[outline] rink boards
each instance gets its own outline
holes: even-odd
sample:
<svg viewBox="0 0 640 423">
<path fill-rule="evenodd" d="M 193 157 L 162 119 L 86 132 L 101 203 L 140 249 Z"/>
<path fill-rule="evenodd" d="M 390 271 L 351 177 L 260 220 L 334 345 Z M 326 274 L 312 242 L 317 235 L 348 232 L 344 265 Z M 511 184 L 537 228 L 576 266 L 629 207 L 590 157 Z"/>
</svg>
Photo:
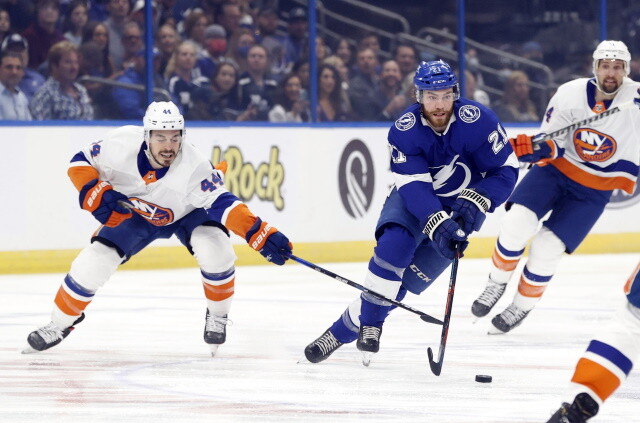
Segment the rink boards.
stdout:
<svg viewBox="0 0 640 423">
<path fill-rule="evenodd" d="M 388 171 L 387 125 L 354 127 L 303 127 L 279 126 L 189 127 L 186 140 L 194 144 L 215 162 L 225 159 L 229 165 L 225 182 L 231 191 L 247 202 L 253 211 L 285 232 L 294 243 L 298 255 L 312 261 L 365 261 L 371 252 L 374 227 L 381 207 L 393 181 Z M 2 225 L 0 240 L 0 273 L 53 272 L 64 271 L 78 251 L 87 244 L 91 233 L 97 228 L 97 223 L 89 213 L 78 208 L 77 192 L 66 176 L 68 160 L 85 144 L 100 140 L 113 126 L 30 126 L 2 127 L 5 152 L 0 158 L 0 195 L 6 205 L 0 209 Z M 639 197 L 616 192 L 612 203 L 578 252 L 587 253 L 640 252 Z M 133 269 L 182 267 L 194 266 L 195 262 L 175 238 L 155 243 L 124 266 Z M 488 217 L 480 233 L 475 234 L 467 253 L 471 257 L 490 256 L 503 208 Z M 262 264 L 263 258 L 248 248 L 240 238 L 233 237 L 240 264 Z M 536 128 L 507 128 L 510 135 L 516 132 L 536 133 Z"/>
</svg>

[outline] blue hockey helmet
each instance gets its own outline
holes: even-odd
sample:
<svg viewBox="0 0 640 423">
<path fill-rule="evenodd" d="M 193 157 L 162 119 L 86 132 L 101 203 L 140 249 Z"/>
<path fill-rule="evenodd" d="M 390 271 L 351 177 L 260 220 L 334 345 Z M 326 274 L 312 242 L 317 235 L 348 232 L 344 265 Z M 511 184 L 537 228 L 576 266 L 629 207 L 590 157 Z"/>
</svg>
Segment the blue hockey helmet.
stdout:
<svg viewBox="0 0 640 423">
<path fill-rule="evenodd" d="M 414 82 L 416 90 L 416 100 L 421 103 L 422 91 L 427 90 L 432 90 L 434 91 L 452 88 L 455 95 L 455 100 L 459 99 L 460 91 L 457 78 L 450 65 L 441 60 L 435 61 L 422 61 L 417 68 L 414 78 Z"/>
</svg>

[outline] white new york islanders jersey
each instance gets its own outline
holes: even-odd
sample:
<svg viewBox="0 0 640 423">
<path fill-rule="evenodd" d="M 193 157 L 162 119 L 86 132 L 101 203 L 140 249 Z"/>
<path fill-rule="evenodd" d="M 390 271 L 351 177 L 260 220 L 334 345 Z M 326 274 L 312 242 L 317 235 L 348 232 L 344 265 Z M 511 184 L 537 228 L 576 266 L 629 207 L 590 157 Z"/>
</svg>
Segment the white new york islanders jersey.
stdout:
<svg viewBox="0 0 640 423">
<path fill-rule="evenodd" d="M 551 162 L 557 168 L 569 178 L 583 185 L 594 189 L 605 190 L 621 189 L 631 194 L 635 189 L 640 161 L 640 108 L 630 107 L 554 139 L 565 151 L 563 156 Z M 549 102 L 541 127 L 543 132 L 549 133 L 567 126 L 573 123 L 593 116 L 606 110 L 603 103 L 596 103 L 594 98 L 595 86 L 592 79 L 582 78 L 563 84 Z M 622 87 L 607 109 L 631 102 L 637 97 L 640 84 L 628 78 L 624 78 Z"/>
<path fill-rule="evenodd" d="M 90 165 L 98 171 L 100 180 L 109 181 L 115 190 L 127 196 L 135 207 L 135 211 L 154 225 L 159 226 L 168 225 L 178 220 L 197 208 L 209 208 L 222 196 L 225 210 L 233 208 L 239 201 L 236 197 L 229 193 L 222 183 L 222 173 L 214 169 L 209 160 L 192 145 L 184 141 L 175 160 L 162 177 L 149 183 L 144 179 L 139 170 L 140 153 L 144 136 L 143 127 L 125 126 L 111 131 L 104 139 L 90 145 L 82 150 L 85 160 L 73 158 L 70 167 Z M 222 224 L 222 216 L 229 213 L 223 210 L 218 213 Z"/>
</svg>

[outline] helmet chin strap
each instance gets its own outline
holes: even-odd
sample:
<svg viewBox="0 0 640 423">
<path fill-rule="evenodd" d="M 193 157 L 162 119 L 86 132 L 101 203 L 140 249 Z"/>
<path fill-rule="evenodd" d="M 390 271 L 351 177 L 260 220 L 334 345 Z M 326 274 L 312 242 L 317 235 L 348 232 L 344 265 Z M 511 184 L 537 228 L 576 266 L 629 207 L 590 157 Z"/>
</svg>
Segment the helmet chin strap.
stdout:
<svg viewBox="0 0 640 423">
<path fill-rule="evenodd" d="M 151 148 L 147 148 L 145 151 L 145 153 L 148 159 L 152 164 L 155 163 L 161 168 L 166 167 L 161 163 L 159 163 L 155 157 L 151 154 L 150 149 Z"/>
<path fill-rule="evenodd" d="M 622 88 L 622 84 L 614 91 L 610 93 L 607 92 L 602 89 L 597 76 L 595 76 L 595 81 L 591 81 L 591 83 L 595 85 L 596 89 L 605 95 L 610 95 L 612 96 L 616 94 Z"/>
</svg>

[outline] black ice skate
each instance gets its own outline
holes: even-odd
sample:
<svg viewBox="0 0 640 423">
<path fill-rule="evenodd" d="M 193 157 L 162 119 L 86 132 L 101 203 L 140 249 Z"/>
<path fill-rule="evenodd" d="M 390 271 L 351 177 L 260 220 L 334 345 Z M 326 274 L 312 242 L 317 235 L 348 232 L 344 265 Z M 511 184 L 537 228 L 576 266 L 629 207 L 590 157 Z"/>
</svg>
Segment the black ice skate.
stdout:
<svg viewBox="0 0 640 423">
<path fill-rule="evenodd" d="M 508 332 L 521 324 L 525 317 L 529 314 L 530 310 L 526 311 L 512 303 L 503 311 L 491 320 L 492 326 L 489 330 L 489 334 L 502 334 Z"/>
<path fill-rule="evenodd" d="M 572 404 L 564 403 L 562 405 L 551 417 L 546 423 L 585 423 L 592 417 L 596 415 L 599 409 L 599 405 L 591 396 L 586 393 L 580 393 L 575 398 Z"/>
<path fill-rule="evenodd" d="M 506 283 L 502 284 L 494 282 L 490 278 L 484 290 L 476 300 L 472 304 L 471 310 L 474 315 L 479 318 L 487 315 L 502 296 L 506 288 Z"/>
<path fill-rule="evenodd" d="M 307 360 L 312 363 L 318 363 L 325 360 L 344 343 L 337 340 L 331 331 L 328 328 L 322 335 L 307 346 L 304 351 Z"/>
<path fill-rule="evenodd" d="M 63 329 L 57 326 L 55 323 L 51 322 L 45 326 L 38 329 L 30 333 L 27 339 L 29 346 L 22 351 L 23 354 L 33 353 L 46 350 L 57 345 L 71 333 L 75 329 L 75 325 L 83 321 L 85 317 L 83 312 L 74 322 L 72 326 Z"/>
<path fill-rule="evenodd" d="M 362 352 L 363 357 L 362 362 L 364 366 L 369 366 L 373 354 L 379 352 L 380 339 L 382 328 L 373 326 L 361 326 L 359 332 L 358 339 L 356 345 L 358 349 Z"/>
<path fill-rule="evenodd" d="M 210 313 L 207 308 L 205 317 L 204 340 L 205 342 L 210 345 L 211 353 L 213 357 L 217 351 L 218 347 L 226 341 L 226 326 L 229 321 L 226 314 L 221 316 L 218 316 Z"/>
</svg>

